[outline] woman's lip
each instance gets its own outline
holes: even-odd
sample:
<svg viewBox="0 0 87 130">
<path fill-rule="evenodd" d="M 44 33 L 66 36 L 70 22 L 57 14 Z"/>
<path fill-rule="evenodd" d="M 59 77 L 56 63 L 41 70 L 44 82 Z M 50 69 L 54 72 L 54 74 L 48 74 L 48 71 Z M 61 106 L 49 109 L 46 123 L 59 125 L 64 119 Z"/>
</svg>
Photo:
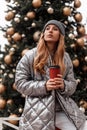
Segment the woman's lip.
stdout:
<svg viewBox="0 0 87 130">
<path fill-rule="evenodd" d="M 48 35 L 46 36 L 48 37 L 52 37 L 54 36 L 50 34 Z"/>
</svg>

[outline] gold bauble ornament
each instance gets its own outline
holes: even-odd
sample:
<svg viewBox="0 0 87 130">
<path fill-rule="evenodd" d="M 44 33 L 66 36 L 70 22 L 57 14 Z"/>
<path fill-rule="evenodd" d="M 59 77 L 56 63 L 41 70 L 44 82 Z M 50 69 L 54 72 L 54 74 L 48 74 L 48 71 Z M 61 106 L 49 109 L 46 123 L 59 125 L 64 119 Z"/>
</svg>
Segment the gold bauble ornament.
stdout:
<svg viewBox="0 0 87 130">
<path fill-rule="evenodd" d="M 8 65 L 10 65 L 12 62 L 12 55 L 9 54 L 4 57 L 4 62 Z"/>
<path fill-rule="evenodd" d="M 13 35 L 15 31 L 13 27 L 9 27 L 11 28 L 8 28 L 6 32 L 8 36 L 9 35 Z"/>
<path fill-rule="evenodd" d="M 84 38 L 78 38 L 77 40 L 77 44 L 81 47 L 85 46 L 84 45 Z"/>
<path fill-rule="evenodd" d="M 86 111 L 87 109 L 87 101 L 83 100 L 82 99 L 79 103 L 79 105 L 83 107 L 83 109 L 84 107 Z"/>
<path fill-rule="evenodd" d="M 79 0 L 74 0 L 74 6 L 75 8 L 79 8 L 81 5 L 81 1 Z"/>
<path fill-rule="evenodd" d="M 71 11 L 70 7 L 64 7 L 63 10 L 63 14 L 66 16 L 70 16 L 71 15 Z"/>
<path fill-rule="evenodd" d="M 32 3 L 33 7 L 35 8 L 39 8 L 41 6 L 42 2 L 41 0 L 33 0 Z"/>
<path fill-rule="evenodd" d="M 84 72 L 87 72 L 87 65 L 84 65 L 82 68 Z"/>
<path fill-rule="evenodd" d="M 22 56 L 23 57 L 26 53 L 27 52 L 30 50 L 27 48 L 23 50 L 21 54 Z"/>
<path fill-rule="evenodd" d="M 11 120 L 11 119 L 7 122 L 11 122 L 9 123 L 16 125 L 18 124 L 18 120 Z M 8 117 L 11 118 L 13 119 L 19 117 L 15 114 L 12 114 Z"/>
<path fill-rule="evenodd" d="M 15 15 L 14 12 L 10 11 L 6 14 L 5 18 L 8 22 L 9 21 L 14 18 Z"/>
<path fill-rule="evenodd" d="M 7 39 L 9 43 L 13 40 L 11 39 L 13 38 L 9 37 Z"/>
<path fill-rule="evenodd" d="M 14 35 L 12 35 L 13 40 L 16 42 L 20 40 L 21 40 L 22 37 L 21 34 L 20 35 L 17 31 Z"/>
<path fill-rule="evenodd" d="M 38 41 L 41 33 L 40 31 L 36 31 L 33 35 L 33 37 L 34 41 Z"/>
<path fill-rule="evenodd" d="M 6 88 L 3 84 L 0 83 L 0 94 L 4 93 L 5 92 Z"/>
<path fill-rule="evenodd" d="M 18 49 L 18 47 L 15 43 L 13 46 L 12 44 L 12 48 L 17 49 Z"/>
<path fill-rule="evenodd" d="M 15 91 L 16 90 L 16 86 L 14 82 L 13 84 L 12 87 Z"/>
<path fill-rule="evenodd" d="M 78 67 L 79 65 L 79 60 L 78 59 L 74 59 L 72 62 L 74 67 Z"/>
<path fill-rule="evenodd" d="M 81 27 L 77 27 L 77 30 L 79 34 L 84 35 L 85 35 L 85 27 L 83 26 L 79 26 Z"/>
<path fill-rule="evenodd" d="M 35 12 L 33 11 L 29 12 L 25 15 L 30 19 L 34 19 L 35 17 Z"/>
<path fill-rule="evenodd" d="M 77 13 L 74 15 L 74 19 L 78 22 L 81 22 L 82 20 L 82 14 L 81 13 Z"/>
<path fill-rule="evenodd" d="M 0 97 L 0 109 L 4 109 L 6 105 L 6 100 Z"/>
</svg>

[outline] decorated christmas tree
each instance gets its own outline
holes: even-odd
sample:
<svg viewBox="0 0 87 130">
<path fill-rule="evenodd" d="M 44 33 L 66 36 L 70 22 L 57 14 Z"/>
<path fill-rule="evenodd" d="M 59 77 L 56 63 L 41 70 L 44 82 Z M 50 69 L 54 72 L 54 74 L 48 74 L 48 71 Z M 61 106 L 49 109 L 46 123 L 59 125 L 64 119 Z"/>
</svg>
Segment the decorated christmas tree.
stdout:
<svg viewBox="0 0 87 130">
<path fill-rule="evenodd" d="M 1 56 L 0 57 L 0 117 L 20 117 L 22 113 L 24 105 L 25 97 L 25 96 L 18 93 L 15 86 L 14 82 L 15 76 L 15 72 L 16 66 L 19 61 L 27 51 L 36 46 L 42 29 L 44 25 L 47 21 L 51 19 L 55 19 L 60 21 L 64 23 L 65 27 L 66 34 L 65 37 L 65 48 L 71 57 L 74 69 L 75 77 L 77 81 L 77 89 L 75 93 L 72 97 L 76 102 L 78 104 L 79 108 L 83 108 L 84 113 L 87 114 L 87 42 L 84 37 L 85 35 L 85 27 L 82 23 L 82 19 L 83 19 L 82 15 L 78 10 L 78 9 L 81 5 L 81 4 L 80 0 L 6 0 L 7 4 L 7 8 L 6 12 L 5 19 L 10 24 L 3 28 L 1 26 L 1 30 L 2 30 L 4 34 L 3 36 L 7 39 L 8 43 L 9 44 L 6 44 L 3 51 L 1 49 L 0 52 Z M 12 130 L 12 128 L 4 126 L 3 125 L 3 130 Z M 10 121 L 12 123 L 16 125 L 18 125 L 17 121 L 14 122 Z"/>
</svg>

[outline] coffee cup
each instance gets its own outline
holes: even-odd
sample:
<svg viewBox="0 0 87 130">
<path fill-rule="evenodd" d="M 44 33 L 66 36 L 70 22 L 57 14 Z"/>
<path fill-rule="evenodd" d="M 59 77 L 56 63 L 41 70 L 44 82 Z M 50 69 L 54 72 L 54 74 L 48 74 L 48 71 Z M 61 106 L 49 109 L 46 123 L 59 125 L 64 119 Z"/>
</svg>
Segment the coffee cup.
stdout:
<svg viewBox="0 0 87 130">
<path fill-rule="evenodd" d="M 59 75 L 60 73 L 60 66 L 56 65 L 52 66 L 49 67 L 49 72 L 50 78 L 56 78 L 58 73 Z"/>
</svg>

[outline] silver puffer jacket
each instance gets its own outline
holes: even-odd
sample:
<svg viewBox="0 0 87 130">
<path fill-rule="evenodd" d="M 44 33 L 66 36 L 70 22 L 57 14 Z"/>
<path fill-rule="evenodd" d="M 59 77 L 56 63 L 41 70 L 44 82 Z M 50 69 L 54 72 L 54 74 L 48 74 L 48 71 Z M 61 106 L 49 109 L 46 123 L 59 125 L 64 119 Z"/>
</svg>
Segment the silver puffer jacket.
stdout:
<svg viewBox="0 0 87 130">
<path fill-rule="evenodd" d="M 51 62 L 49 56 L 48 61 L 44 68 L 46 72 L 46 75 L 42 75 L 38 73 L 34 73 L 33 68 L 33 64 L 34 58 L 36 54 L 37 50 L 37 48 L 33 48 L 33 49 L 28 51 L 22 58 L 19 62 L 16 69 L 15 82 L 17 89 L 21 94 L 25 95 L 26 98 L 25 103 L 24 110 L 20 120 L 19 126 L 19 130 L 55 130 L 55 105 L 58 105 L 56 104 L 55 103 L 55 96 L 56 94 L 59 101 L 57 103 L 61 105 L 62 109 L 75 125 L 77 129 L 78 130 L 85 120 L 85 116 L 83 114 L 78 108 L 74 102 L 68 97 L 70 96 L 75 92 L 76 88 L 76 82 L 74 78 L 73 69 L 71 61 L 69 55 L 66 53 L 65 52 L 64 61 L 66 66 L 66 70 L 63 78 L 64 78 L 65 89 L 63 92 L 61 91 L 56 90 L 56 92 L 54 91 L 47 92 L 49 91 L 47 91 L 45 86 L 46 82 L 49 78 L 49 66 Z M 68 107 L 68 111 L 66 110 Z"/>
</svg>

